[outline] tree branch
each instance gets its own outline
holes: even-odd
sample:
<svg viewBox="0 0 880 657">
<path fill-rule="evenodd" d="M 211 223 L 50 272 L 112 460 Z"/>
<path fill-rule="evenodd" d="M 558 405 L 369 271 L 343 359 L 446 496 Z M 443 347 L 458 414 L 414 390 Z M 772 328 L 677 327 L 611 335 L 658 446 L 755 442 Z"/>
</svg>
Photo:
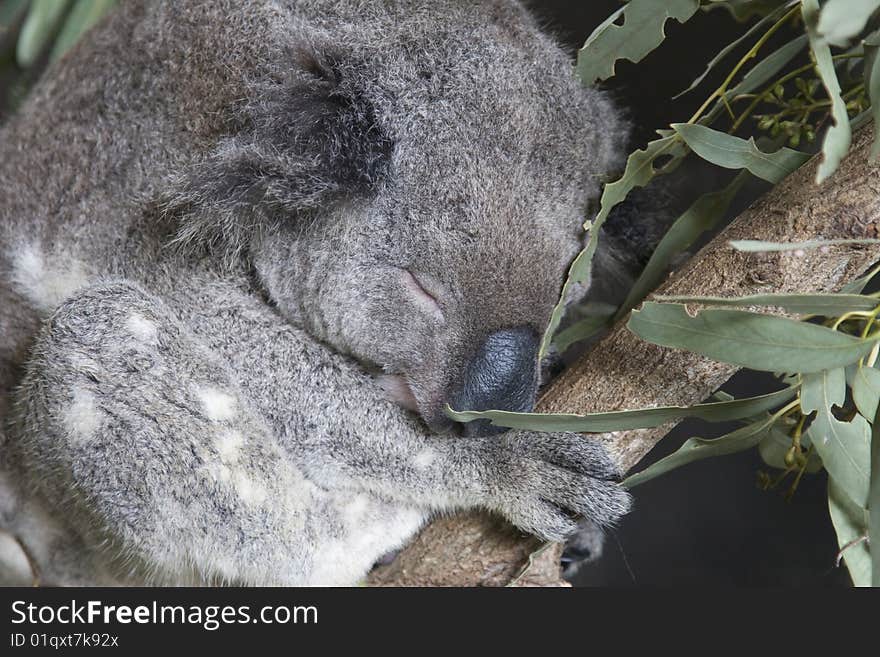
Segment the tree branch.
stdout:
<svg viewBox="0 0 880 657">
<path fill-rule="evenodd" d="M 812 239 L 875 238 L 880 232 L 880 167 L 868 162 L 872 135 L 869 127 L 857 133 L 852 150 L 835 175 L 820 187 L 814 183 L 819 158 L 815 158 L 741 215 L 657 290 L 657 294 L 697 296 L 736 296 L 752 294 L 838 290 L 880 259 L 880 246 L 838 246 L 807 251 L 751 254 L 734 251 L 727 242 L 744 238 L 787 243 Z M 571 368 L 553 382 L 538 404 L 539 411 L 579 413 L 673 405 L 691 405 L 702 402 L 738 370 L 736 366 L 715 362 L 698 355 L 643 343 L 620 322 Z M 436 586 L 563 585 L 558 566 L 561 546 L 552 544 L 536 555 L 540 542 L 483 513 L 469 513 L 435 519 L 391 564 L 376 569 L 368 579 L 371 585 L 409 585 Z M 623 470 L 631 468 L 672 428 L 672 424 L 660 428 L 614 432 L 590 437 L 603 441 Z"/>
</svg>

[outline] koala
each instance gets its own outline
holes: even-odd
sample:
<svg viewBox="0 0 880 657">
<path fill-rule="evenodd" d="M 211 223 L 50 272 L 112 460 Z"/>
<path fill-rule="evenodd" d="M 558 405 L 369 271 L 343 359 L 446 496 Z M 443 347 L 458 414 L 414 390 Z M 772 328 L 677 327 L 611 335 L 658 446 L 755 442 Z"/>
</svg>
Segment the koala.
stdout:
<svg viewBox="0 0 880 657">
<path fill-rule="evenodd" d="M 531 410 L 539 386 L 538 346 L 572 258 L 582 248 L 584 209 L 598 197 L 602 178 L 618 166 L 627 130 L 611 100 L 575 80 L 570 59 L 518 1 L 310 0 L 192 0 L 170 3 L 128 0 L 49 70 L 20 111 L 0 131 L 0 452 L 0 526 L 27 558 L 6 558 L 47 585 L 351 585 L 362 579 L 379 557 L 405 544 L 433 514 L 477 507 L 503 515 L 523 531 L 558 542 L 576 531 L 579 516 L 606 528 L 626 513 L 630 501 L 612 461 L 597 442 L 578 434 L 511 431 L 448 419 L 445 408 Z"/>
</svg>

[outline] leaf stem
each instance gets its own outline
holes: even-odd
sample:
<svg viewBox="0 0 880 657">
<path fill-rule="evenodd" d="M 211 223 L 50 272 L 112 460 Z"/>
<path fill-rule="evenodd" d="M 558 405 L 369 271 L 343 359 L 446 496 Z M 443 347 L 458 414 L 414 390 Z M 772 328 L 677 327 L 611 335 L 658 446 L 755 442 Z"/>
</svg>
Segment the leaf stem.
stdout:
<svg viewBox="0 0 880 657">
<path fill-rule="evenodd" d="M 768 29 L 749 51 L 744 55 L 734 67 L 720 86 L 711 94 L 690 119 L 687 123 L 695 123 L 709 107 L 716 98 L 723 98 L 728 87 L 742 68 L 752 59 L 757 56 L 758 52 L 776 32 L 780 29 L 794 16 L 800 12 L 800 6 L 796 5 L 784 15 Z"/>
<path fill-rule="evenodd" d="M 777 86 L 788 82 L 804 73 L 815 69 L 815 63 L 811 61 L 811 63 L 794 70 L 781 77 L 766 87 L 761 93 L 755 95 L 741 96 L 742 99 L 749 98 L 753 98 L 753 100 L 743 113 L 736 120 L 729 131 L 734 134 L 742 124 L 752 113 L 757 107 L 762 102 L 774 91 Z M 832 57 L 836 60 L 862 57 L 861 55 L 849 54 L 843 54 Z"/>
</svg>

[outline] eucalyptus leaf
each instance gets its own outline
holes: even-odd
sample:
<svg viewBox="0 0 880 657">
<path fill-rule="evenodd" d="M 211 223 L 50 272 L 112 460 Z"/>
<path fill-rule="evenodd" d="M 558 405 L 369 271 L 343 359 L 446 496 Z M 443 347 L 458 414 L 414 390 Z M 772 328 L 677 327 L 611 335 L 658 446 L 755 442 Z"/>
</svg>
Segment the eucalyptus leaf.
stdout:
<svg viewBox="0 0 880 657">
<path fill-rule="evenodd" d="M 818 33 L 829 43 L 839 46 L 845 46 L 864 29 L 871 16 L 880 6 L 880 0 L 827 0 L 821 10 L 817 27 Z"/>
<path fill-rule="evenodd" d="M 829 412 L 833 406 L 842 406 L 846 397 L 846 382 L 844 368 L 835 368 L 802 375 L 803 386 L 800 395 L 801 409 L 804 414 L 809 414 L 813 412 Z"/>
<path fill-rule="evenodd" d="M 879 265 L 863 276 L 845 285 L 841 289 L 841 293 L 852 294 L 861 294 L 867 286 L 878 273 L 880 273 L 880 265 Z"/>
<path fill-rule="evenodd" d="M 752 37 L 769 24 L 776 21 L 787 9 L 783 6 L 779 6 L 755 23 L 743 34 L 720 50 L 708 63 L 703 73 L 693 81 L 689 87 L 681 92 L 672 99 L 677 99 L 698 87 L 718 64 L 744 42 Z"/>
<path fill-rule="evenodd" d="M 868 512 L 848 498 L 845 492 L 833 481 L 829 480 L 828 488 L 829 510 L 831 518 L 837 537 L 842 556 L 855 586 L 863 587 L 872 586 L 872 563 L 867 541 L 863 540 L 867 535 L 868 529 Z"/>
<path fill-rule="evenodd" d="M 864 238 L 866 239 L 846 239 L 812 240 L 797 242 L 786 242 L 782 243 L 754 240 L 731 240 L 728 244 L 737 251 L 748 252 L 772 252 L 795 251 L 836 246 L 874 245 L 880 244 L 880 240 L 876 239 Z"/>
<path fill-rule="evenodd" d="M 804 49 L 809 41 L 807 35 L 802 34 L 783 45 L 762 59 L 743 76 L 742 80 L 727 93 L 728 100 L 743 94 L 750 93 L 768 82 Z"/>
<path fill-rule="evenodd" d="M 78 41 L 81 36 L 89 29 L 112 7 L 116 4 L 117 0 L 76 0 L 52 48 L 50 59 L 54 61 L 59 58 Z"/>
<path fill-rule="evenodd" d="M 875 162 L 880 156 L 880 69 L 877 58 L 880 51 L 880 29 L 867 37 L 864 42 L 865 52 L 864 82 L 871 105 L 869 110 L 874 122 L 874 140 L 871 152 L 871 157 Z"/>
<path fill-rule="evenodd" d="M 759 444 L 776 420 L 772 415 L 768 417 L 719 438 L 709 439 L 694 437 L 687 440 L 677 451 L 639 472 L 626 478 L 621 484 L 628 489 L 651 480 L 676 468 L 702 459 L 730 454 L 747 450 Z"/>
<path fill-rule="evenodd" d="M 762 59 L 744 75 L 742 80 L 716 100 L 711 110 L 697 122 L 701 125 L 711 125 L 721 113 L 726 111 L 730 106 L 730 102 L 741 95 L 755 92 L 760 87 L 770 80 L 804 49 L 808 42 L 807 35 L 802 34 Z"/>
<path fill-rule="evenodd" d="M 689 304 L 700 304 L 708 306 L 735 307 L 746 307 L 763 306 L 780 308 L 792 313 L 837 317 L 852 311 L 873 311 L 880 302 L 874 297 L 850 294 L 817 294 L 774 294 L 752 295 L 730 298 L 718 297 L 658 296 L 654 299 L 660 302 L 671 302 Z"/>
<path fill-rule="evenodd" d="M 724 8 L 738 21 L 743 22 L 756 15 L 761 16 L 773 11 L 779 6 L 787 4 L 791 4 L 790 0 L 709 0 L 709 4 L 703 7 L 704 10 L 711 10 L 717 8 Z"/>
<path fill-rule="evenodd" d="M 706 232 L 713 229 L 724 216 L 733 199 L 748 179 L 748 172 L 741 172 L 727 187 L 719 191 L 703 195 L 683 214 L 673 223 L 653 252 L 647 264 L 630 290 L 626 299 L 621 306 L 618 316 L 625 314 L 659 285 L 668 270 L 674 258 L 689 248 Z"/>
<path fill-rule="evenodd" d="M 868 523 L 868 535 L 875 538 L 870 547 L 872 566 L 872 586 L 880 588 L 880 537 L 880 498 L 880 423 L 874 416 L 871 443 L 870 468 L 871 478 L 869 486 L 869 494 L 867 508 L 869 512 Z"/>
<path fill-rule="evenodd" d="M 589 339 L 599 334 L 608 324 L 611 319 L 614 315 L 614 311 L 604 314 L 591 315 L 579 320 L 557 334 L 554 339 L 553 343 L 557 350 L 561 353 L 565 351 L 574 343 Z"/>
<path fill-rule="evenodd" d="M 782 317 L 736 310 L 720 309 L 704 309 L 695 316 L 689 315 L 684 305 L 646 302 L 639 311 L 633 311 L 627 327 L 643 340 L 664 346 L 692 351 L 713 359 L 761 371 L 778 372 L 812 372 L 844 366 L 855 362 L 870 351 L 876 341 L 856 338 L 825 327 Z"/>
<path fill-rule="evenodd" d="M 696 154 L 709 162 L 728 169 L 746 169 L 756 176 L 775 184 L 779 182 L 811 158 L 811 155 L 783 147 L 773 153 L 765 153 L 758 149 L 753 137 L 747 140 L 698 124 L 672 124 L 673 128 Z"/>
<path fill-rule="evenodd" d="M 872 367 L 862 366 L 856 368 L 853 375 L 852 386 L 853 400 L 859 412 L 864 418 L 873 423 L 880 400 L 880 372 Z"/>
<path fill-rule="evenodd" d="M 785 471 L 788 467 L 785 462 L 785 457 L 792 447 L 792 438 L 781 431 L 776 427 L 772 427 L 758 445 L 758 450 L 762 459 L 768 466 Z M 821 460 L 813 449 L 808 458 L 805 468 L 806 473 L 814 474 L 820 471 L 823 466 Z"/>
<path fill-rule="evenodd" d="M 629 193 L 635 188 L 644 186 L 657 176 L 667 173 L 675 168 L 689 151 L 678 136 L 672 132 L 663 132 L 660 139 L 650 142 L 645 149 L 636 151 L 629 156 L 624 172 L 617 181 L 605 185 L 600 201 L 600 210 L 590 226 L 590 233 L 586 247 L 577 255 L 571 265 L 560 297 L 552 313 L 540 347 L 540 358 L 546 356 L 554 335 L 563 317 L 566 301 L 573 286 L 587 283 L 591 273 L 592 263 L 602 226 L 612 209 L 626 198 Z"/>
<path fill-rule="evenodd" d="M 16 47 L 16 60 L 22 68 L 27 68 L 34 64 L 39 57 L 47 48 L 51 38 L 69 4 L 69 0 L 32 0 L 31 4 Z"/>
<path fill-rule="evenodd" d="M 816 416 L 808 430 L 811 442 L 821 458 L 830 478 L 857 504 L 863 507 L 867 504 L 869 484 L 871 426 L 865 418 L 857 414 L 848 422 L 838 420 L 831 411 L 832 407 L 842 405 L 845 399 L 845 376 L 843 370 L 839 368 L 827 371 L 802 375 L 801 408 L 805 414 L 816 412 Z"/>
<path fill-rule="evenodd" d="M 851 128 L 846 103 L 843 99 L 841 89 L 830 48 L 820 34 L 818 25 L 820 8 L 818 0 L 802 0 L 802 12 L 817 70 L 831 102 L 831 113 L 834 125 L 827 129 L 822 146 L 823 159 L 819 166 L 816 179 L 818 183 L 822 183 L 837 170 L 844 156 L 848 153 L 851 143 Z"/>
<path fill-rule="evenodd" d="M 662 43 L 665 37 L 665 23 L 671 18 L 684 24 L 699 8 L 699 0 L 665 0 L 661 3 L 654 0 L 631 0 L 595 29 L 578 53 L 577 71 L 584 84 L 591 85 L 600 80 L 608 79 L 614 75 L 616 61 L 623 59 L 637 63 Z M 622 16 L 623 25 L 616 24 Z"/>
<path fill-rule="evenodd" d="M 797 391 L 797 387 L 789 387 L 776 392 L 756 397 L 728 401 L 712 402 L 689 407 L 663 407 L 595 413 L 585 415 L 538 413 L 521 413 L 491 410 L 485 411 L 455 411 L 449 408 L 446 413 L 451 418 L 461 423 L 482 419 L 490 420 L 492 425 L 518 429 L 549 432 L 564 432 L 595 433 L 657 427 L 682 418 L 697 418 L 713 422 L 732 421 L 760 414 L 775 408 L 792 399 Z"/>
</svg>

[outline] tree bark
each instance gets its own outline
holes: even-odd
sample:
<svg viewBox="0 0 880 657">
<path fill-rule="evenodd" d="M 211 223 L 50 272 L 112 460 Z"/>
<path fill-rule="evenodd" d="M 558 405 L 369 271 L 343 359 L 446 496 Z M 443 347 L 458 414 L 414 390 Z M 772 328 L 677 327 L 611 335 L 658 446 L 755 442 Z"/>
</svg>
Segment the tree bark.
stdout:
<svg viewBox="0 0 880 657">
<path fill-rule="evenodd" d="M 655 294 L 702 296 L 737 296 L 763 293 L 832 292 L 857 277 L 880 258 L 880 245 L 840 246 L 802 251 L 750 254 L 734 251 L 727 242 L 744 238 L 787 243 L 815 239 L 876 238 L 880 228 L 880 167 L 868 161 L 873 131 L 868 127 L 856 133 L 852 150 L 835 175 L 820 187 L 814 183 L 819 157 L 798 170 L 740 216 L 656 290 Z M 537 406 L 543 412 L 585 413 L 656 406 L 692 405 L 704 401 L 740 368 L 697 355 L 642 342 L 625 328 L 625 320 L 617 324 L 611 331 L 549 387 Z M 558 567 L 561 545 L 541 546 L 540 542 L 485 514 L 473 512 L 434 519 L 390 565 L 377 568 L 368 579 L 371 585 L 436 586 L 564 585 Z M 631 469 L 675 424 L 662 427 L 594 435 L 589 438 L 603 441 L 623 471 Z"/>
</svg>

